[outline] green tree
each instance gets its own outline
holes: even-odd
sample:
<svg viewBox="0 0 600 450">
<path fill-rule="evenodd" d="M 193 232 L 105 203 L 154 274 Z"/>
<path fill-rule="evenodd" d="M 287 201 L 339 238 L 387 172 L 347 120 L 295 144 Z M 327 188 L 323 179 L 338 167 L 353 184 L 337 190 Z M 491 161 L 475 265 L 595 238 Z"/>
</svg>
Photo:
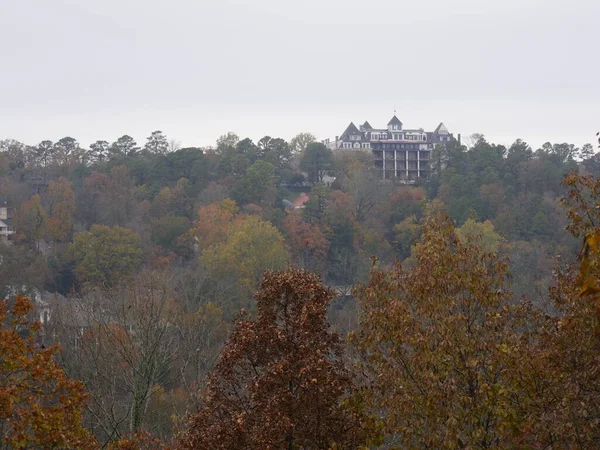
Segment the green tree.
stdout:
<svg viewBox="0 0 600 450">
<path fill-rule="evenodd" d="M 105 162 L 108 157 L 109 153 L 110 145 L 107 141 L 102 140 L 98 140 L 90 145 L 89 155 L 91 159 L 94 163 L 101 163 Z"/>
<path fill-rule="evenodd" d="M 322 183 L 316 183 L 312 188 L 309 199 L 304 206 L 303 214 L 307 221 L 310 222 L 320 221 L 323 217 L 326 207 L 329 194 L 329 189 Z"/>
<path fill-rule="evenodd" d="M 307 145 L 306 149 L 303 154 L 300 163 L 300 168 L 308 173 L 309 181 L 313 183 L 322 182 L 325 175 L 329 172 L 333 170 L 333 156 L 332 151 L 323 144 L 314 142 Z"/>
<path fill-rule="evenodd" d="M 275 175 L 275 166 L 267 161 L 259 160 L 247 169 L 246 175 L 236 182 L 232 189 L 232 197 L 237 203 L 242 204 L 253 203 L 259 205 L 273 205 L 276 195 L 276 189 L 275 185 L 277 178 Z"/>
<path fill-rule="evenodd" d="M 94 225 L 89 232 L 76 233 L 73 242 L 69 248 L 71 255 L 75 262 L 75 271 L 80 281 L 91 287 L 109 287 L 117 285 L 131 278 L 141 263 L 142 254 L 140 237 L 132 231 L 118 226 L 110 227 L 99 225 Z"/>
<path fill-rule="evenodd" d="M 233 152 L 240 141 L 239 136 L 232 132 L 228 132 L 228 133 L 219 137 L 216 142 L 216 152 L 221 155 L 227 153 Z"/>
<path fill-rule="evenodd" d="M 67 164 L 75 160 L 79 160 L 83 155 L 83 151 L 80 146 L 77 140 L 71 137 L 65 137 L 56 142 L 55 147 L 54 156 L 59 164 Z"/>
<path fill-rule="evenodd" d="M 269 136 L 264 136 L 258 143 L 259 152 L 258 153 L 259 158 L 272 164 L 279 170 L 287 166 L 291 159 L 292 152 L 290 146 L 284 139 L 278 138 L 272 138 Z"/>
<path fill-rule="evenodd" d="M 135 155 L 139 149 L 136 142 L 132 137 L 127 135 L 124 135 L 119 138 L 115 142 L 111 144 L 109 151 L 110 157 L 114 158 L 118 157 L 131 156 Z"/>
<path fill-rule="evenodd" d="M 150 133 L 152 134 L 147 138 L 147 142 L 144 146 L 144 151 L 145 151 L 151 154 L 166 154 L 169 149 L 169 144 L 167 139 L 165 135 L 159 130 Z"/>
<path fill-rule="evenodd" d="M 293 154 L 300 154 L 305 151 L 308 145 L 317 141 L 316 137 L 313 134 L 304 132 L 305 133 L 300 133 L 292 138 L 290 142 L 290 147 Z"/>
<path fill-rule="evenodd" d="M 172 250 L 175 250 L 178 243 L 178 238 L 190 230 L 192 223 L 187 217 L 173 216 L 169 215 L 152 220 L 151 225 L 152 240 L 159 245 Z"/>
<path fill-rule="evenodd" d="M 45 169 L 52 162 L 54 155 L 55 151 L 55 147 L 52 141 L 44 140 L 38 144 L 34 151 L 35 152 L 35 156 L 40 165 Z"/>
<path fill-rule="evenodd" d="M 494 225 L 488 220 L 484 222 L 477 222 L 473 219 L 469 219 L 460 227 L 455 230 L 456 235 L 463 245 L 467 245 L 470 243 L 476 244 L 483 251 L 489 253 L 497 253 L 502 242 L 502 237 L 494 231 Z"/>
</svg>

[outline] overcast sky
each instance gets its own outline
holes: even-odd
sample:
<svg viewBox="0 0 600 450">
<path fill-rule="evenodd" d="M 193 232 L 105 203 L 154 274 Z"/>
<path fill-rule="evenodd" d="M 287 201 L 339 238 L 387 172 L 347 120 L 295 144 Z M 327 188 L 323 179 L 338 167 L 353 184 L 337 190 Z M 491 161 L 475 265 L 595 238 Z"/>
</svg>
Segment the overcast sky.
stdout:
<svg viewBox="0 0 600 450">
<path fill-rule="evenodd" d="M 453 133 L 483 133 L 492 141 L 507 144 L 520 137 L 536 147 L 547 141 L 592 142 L 600 126 L 600 0 L 585 0 L 247 0 L 0 0 L 0 138 L 14 138 L 33 145 L 44 139 L 57 140 L 69 134 L 85 145 L 99 139 L 110 141 L 128 133 L 141 143 L 156 128 L 187 146 L 210 144 L 229 130 L 256 140 L 266 134 L 288 138 L 304 130 L 323 138 L 340 135 L 350 121 L 384 127 L 395 109 L 406 127 L 434 129 L 442 120 Z"/>
</svg>

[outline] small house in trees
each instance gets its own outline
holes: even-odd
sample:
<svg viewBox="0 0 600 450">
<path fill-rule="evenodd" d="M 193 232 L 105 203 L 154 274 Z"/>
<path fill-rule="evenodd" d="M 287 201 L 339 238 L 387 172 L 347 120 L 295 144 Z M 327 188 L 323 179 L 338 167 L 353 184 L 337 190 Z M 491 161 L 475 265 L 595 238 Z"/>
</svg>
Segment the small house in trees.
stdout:
<svg viewBox="0 0 600 450">
<path fill-rule="evenodd" d="M 5 242 L 11 240 L 12 236 L 15 232 L 13 226 L 13 209 L 9 206 L 7 202 L 0 200 L 0 241 Z"/>
</svg>

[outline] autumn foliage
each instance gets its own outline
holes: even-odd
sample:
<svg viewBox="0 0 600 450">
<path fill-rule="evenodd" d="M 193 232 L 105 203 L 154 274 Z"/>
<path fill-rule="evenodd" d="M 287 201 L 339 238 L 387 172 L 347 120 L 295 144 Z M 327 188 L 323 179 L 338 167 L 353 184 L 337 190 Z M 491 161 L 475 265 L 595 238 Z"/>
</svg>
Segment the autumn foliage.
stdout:
<svg viewBox="0 0 600 450">
<path fill-rule="evenodd" d="M 185 429 L 179 436 L 179 449 L 301 449 L 358 448 L 363 439 L 360 414 L 350 412 L 342 404 L 352 387 L 352 378 L 344 363 L 340 337 L 329 331 L 326 319 L 327 307 L 334 294 L 322 285 L 318 277 L 303 270 L 291 269 L 281 272 L 267 272 L 256 295 L 259 316 L 254 321 L 246 315 L 241 316 L 222 352 L 215 371 L 209 377 L 202 407 L 198 413 L 190 417 Z"/>
<path fill-rule="evenodd" d="M 54 359 L 57 347 L 39 348 L 35 342 L 35 337 L 40 328 L 39 324 L 29 322 L 26 317 L 32 308 L 31 302 L 25 297 L 17 296 L 11 306 L 7 300 L 0 303 L 0 374 L 0 426 L 3 448 L 33 448 L 90 449 L 97 448 L 94 438 L 82 427 L 82 412 L 86 399 L 82 383 L 69 379 L 63 370 L 58 367 Z"/>
<path fill-rule="evenodd" d="M 422 241 L 415 247 L 416 266 L 407 272 L 398 265 L 388 272 L 374 269 L 368 284 L 357 289 L 362 308 L 360 333 L 356 337 L 357 346 L 361 349 L 370 388 L 366 397 L 372 408 L 380 411 L 390 441 L 395 444 L 394 448 L 492 448 L 509 438 L 517 425 L 511 402 L 515 391 L 505 371 L 507 352 L 518 342 L 519 310 L 508 303 L 510 296 L 505 287 L 508 266 L 494 254 L 485 253 L 471 241 L 464 243 L 456 236 L 452 221 L 444 215 L 435 215 L 425 220 Z"/>
<path fill-rule="evenodd" d="M 398 265 L 389 271 L 373 269 L 369 282 L 356 290 L 362 308 L 359 332 L 353 338 L 362 355 L 362 369 L 367 376 L 364 398 L 373 410 L 379 412 L 389 448 L 442 449 L 466 448 L 471 449 L 550 449 L 597 448 L 600 441 L 598 422 L 600 415 L 600 343 L 594 334 L 596 292 L 589 292 L 599 274 L 592 239 L 596 231 L 587 220 L 598 223 L 598 214 L 590 208 L 589 198 L 600 198 L 590 187 L 599 190 L 600 184 L 589 185 L 590 180 L 575 178 L 566 180 L 572 189 L 565 201 L 573 221 L 569 229 L 577 236 L 586 236 L 581 275 L 576 268 L 558 272 L 550 294 L 555 313 L 547 314 L 524 301 L 517 301 L 510 295 L 506 261 L 480 247 L 481 236 L 458 236 L 452 221 L 444 215 L 435 214 L 425 220 L 421 241 L 414 247 L 415 266 L 408 271 Z"/>
</svg>

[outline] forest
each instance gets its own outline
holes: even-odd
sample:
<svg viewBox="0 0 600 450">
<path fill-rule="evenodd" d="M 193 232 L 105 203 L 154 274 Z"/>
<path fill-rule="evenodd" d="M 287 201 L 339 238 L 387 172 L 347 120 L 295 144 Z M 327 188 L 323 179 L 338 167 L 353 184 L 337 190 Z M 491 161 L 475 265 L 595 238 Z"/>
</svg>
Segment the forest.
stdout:
<svg viewBox="0 0 600 450">
<path fill-rule="evenodd" d="M 288 140 L 266 136 L 256 142 L 228 132 L 211 147 L 184 147 L 155 130 L 142 145 L 126 134 L 115 141 L 98 141 L 85 148 L 73 137 L 31 145 L 12 140 L 0 141 L 0 208 L 5 205 L 14 234 L 0 248 L 0 323 L 0 425 L 3 448 L 222 449 L 589 449 L 600 448 L 600 290 L 597 286 L 600 234 L 600 155 L 593 144 L 547 143 L 535 150 L 520 139 L 507 148 L 475 134 L 465 146 L 455 140 L 433 151 L 430 174 L 411 186 L 382 180 L 368 151 L 332 151 L 307 132 Z"/>
</svg>

